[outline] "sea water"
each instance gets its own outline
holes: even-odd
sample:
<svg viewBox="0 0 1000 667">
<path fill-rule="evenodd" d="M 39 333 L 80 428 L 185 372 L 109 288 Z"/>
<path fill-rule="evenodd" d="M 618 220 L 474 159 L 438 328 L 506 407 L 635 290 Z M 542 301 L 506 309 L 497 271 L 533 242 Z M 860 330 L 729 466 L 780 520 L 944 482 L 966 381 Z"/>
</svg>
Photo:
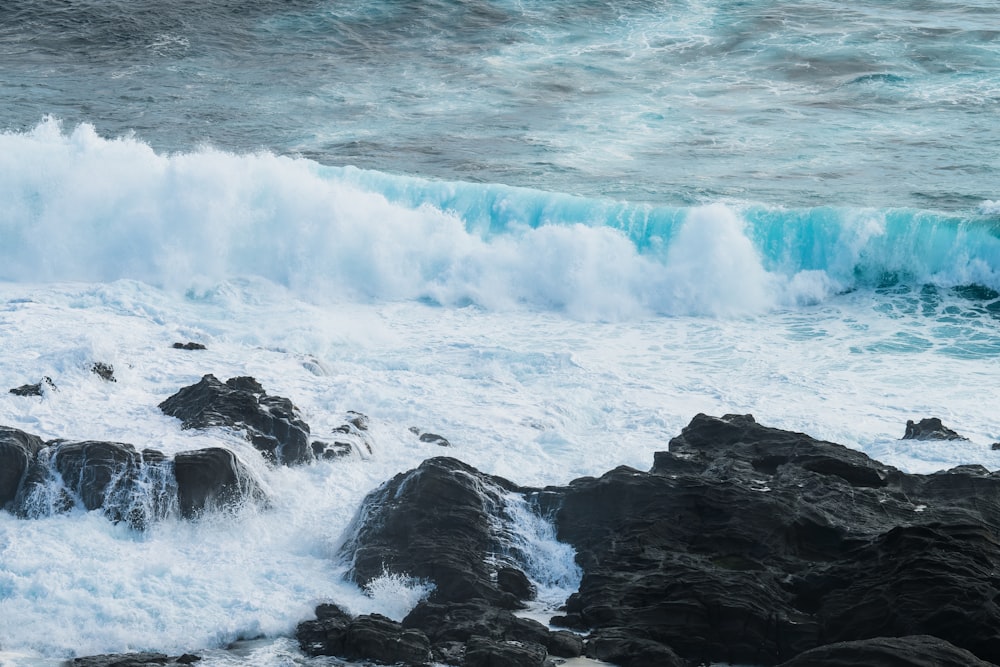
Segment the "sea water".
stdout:
<svg viewBox="0 0 1000 667">
<path fill-rule="evenodd" d="M 41 398 L 0 393 L 0 423 L 50 438 L 113 440 L 172 453 L 222 444 L 235 450 L 272 499 L 269 509 L 248 507 L 189 523 L 168 517 L 141 533 L 83 510 L 26 521 L 0 512 L 0 665 L 51 665 L 66 657 L 125 650 L 200 651 L 210 664 L 299 664 L 305 660 L 288 637 L 319 601 L 400 619 L 428 590 L 427 583 L 389 574 L 363 590 L 347 582 L 338 549 L 363 495 L 393 475 L 443 453 L 524 485 L 560 484 L 624 464 L 643 470 L 695 414 L 753 413 L 760 422 L 848 445 L 907 471 L 927 473 L 968 462 L 1000 469 L 1000 415 L 1000 194 L 996 189 L 1000 132 L 1000 13 L 991 2 L 909 1 L 857 7 L 822 1 L 433 2 L 9 0 L 0 10 L 0 389 L 52 378 Z M 296 468 L 273 468 L 233 433 L 183 430 L 155 406 L 204 374 L 256 376 L 268 392 L 292 399 L 318 439 L 334 432 L 351 409 L 369 415 L 372 452 Z M 545 618 L 577 585 L 572 550 L 556 541 L 550 524 L 514 504 L 519 551 L 544 596 L 532 614 Z M 901 442 L 906 420 L 938 416 L 969 442 Z M 419 441 L 410 427 L 447 437 L 449 449 Z M 114 366 L 113 384 L 89 370 L 98 361 Z M 205 343 L 205 351 L 175 351 L 173 342 Z"/>
</svg>

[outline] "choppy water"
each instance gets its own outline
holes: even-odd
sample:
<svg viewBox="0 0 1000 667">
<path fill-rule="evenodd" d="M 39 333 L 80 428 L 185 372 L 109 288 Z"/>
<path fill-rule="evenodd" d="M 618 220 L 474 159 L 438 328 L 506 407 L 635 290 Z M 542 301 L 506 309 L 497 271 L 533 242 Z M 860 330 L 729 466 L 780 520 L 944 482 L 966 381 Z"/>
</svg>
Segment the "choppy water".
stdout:
<svg viewBox="0 0 1000 667">
<path fill-rule="evenodd" d="M 286 636 L 319 600 L 400 617 L 423 591 L 416 582 L 388 579 L 366 593 L 344 582 L 335 549 L 362 496 L 380 482 L 443 450 L 414 439 L 410 425 L 445 435 L 455 446 L 446 453 L 524 484 L 557 484 L 624 464 L 643 469 L 695 413 L 752 412 L 760 422 L 847 444 L 910 471 L 927 472 L 966 462 L 1000 469 L 1000 416 L 1000 194 L 996 189 L 1000 135 L 1000 10 L 991 2 L 904 1 L 851 6 L 828 2 L 444 2 L 6 0 L 0 7 L 0 391 L 49 376 L 59 388 L 38 399 L 0 394 L 0 422 L 50 438 L 107 439 L 174 452 L 227 442 L 273 496 L 273 508 L 191 524 L 166 519 L 142 535 L 83 511 L 25 522 L 0 513 L 0 665 L 49 664 L 65 656 L 134 649 L 175 652 L 211 649 L 210 664 L 296 664 L 303 660 Z M 371 416 L 373 455 L 292 470 L 270 470 L 254 451 L 224 435 L 184 432 L 155 405 L 205 373 L 256 376 L 269 392 L 292 398 L 317 436 L 339 425 L 347 409 Z M 573 564 L 538 521 L 523 516 L 524 540 L 551 556 L 531 573 L 558 600 Z M 905 421 L 934 415 L 972 439 L 962 444 L 900 442 Z M 88 370 L 95 360 L 114 364 L 119 382 L 105 384 Z M 205 353 L 180 353 L 169 346 L 191 339 L 208 344 Z M 260 635 L 270 640 L 224 653 L 227 643 Z"/>
</svg>

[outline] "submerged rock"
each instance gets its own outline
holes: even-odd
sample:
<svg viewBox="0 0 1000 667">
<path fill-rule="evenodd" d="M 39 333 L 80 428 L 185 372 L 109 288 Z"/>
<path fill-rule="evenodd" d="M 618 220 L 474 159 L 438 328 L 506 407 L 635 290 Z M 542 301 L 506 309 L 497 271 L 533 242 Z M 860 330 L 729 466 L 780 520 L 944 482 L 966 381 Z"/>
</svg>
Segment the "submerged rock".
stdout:
<svg viewBox="0 0 1000 667">
<path fill-rule="evenodd" d="M 254 446 L 273 462 L 289 465 L 299 464 L 313 460 L 313 451 L 309 443 L 310 428 L 299 416 L 298 410 L 290 400 L 284 397 L 267 395 L 262 386 L 253 377 L 235 377 L 222 384 L 215 376 L 207 374 L 196 384 L 184 388 L 158 405 L 165 414 L 181 419 L 185 429 L 219 427 L 230 428 L 243 433 Z"/>
<path fill-rule="evenodd" d="M 967 441 L 967 438 L 944 426 L 939 418 L 925 418 L 916 423 L 911 420 L 907 420 L 905 434 L 902 439 L 931 440 L 954 440 Z"/>
<path fill-rule="evenodd" d="M 111 364 L 103 362 L 94 362 L 91 367 L 91 371 L 102 379 L 108 382 L 115 382 L 117 381 L 114 375 L 114 369 Z"/>
<path fill-rule="evenodd" d="M 36 384 L 26 384 L 9 390 L 9 393 L 19 396 L 43 396 L 45 387 L 53 389 L 57 387 L 50 377 L 46 376 Z"/>
<path fill-rule="evenodd" d="M 184 343 L 176 342 L 171 346 L 175 349 L 185 350 L 189 351 L 206 350 L 206 346 L 203 344 L 195 342 L 190 342 Z"/>
</svg>

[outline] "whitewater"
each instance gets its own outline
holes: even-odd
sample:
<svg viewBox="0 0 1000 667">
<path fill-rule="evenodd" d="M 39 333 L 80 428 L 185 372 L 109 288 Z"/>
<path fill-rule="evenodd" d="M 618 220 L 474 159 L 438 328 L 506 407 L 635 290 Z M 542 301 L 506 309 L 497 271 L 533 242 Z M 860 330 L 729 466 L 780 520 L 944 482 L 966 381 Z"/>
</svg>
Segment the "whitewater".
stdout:
<svg viewBox="0 0 1000 667">
<path fill-rule="evenodd" d="M 53 667 L 68 657 L 123 651 L 198 652 L 206 666 L 332 664 L 302 656 L 290 635 L 321 601 L 401 619 L 427 591 L 425 583 L 389 575 L 363 591 L 347 581 L 338 550 L 365 493 L 430 456 L 448 455 L 522 485 L 562 484 L 625 464 L 644 471 L 695 414 L 752 413 L 759 422 L 847 445 L 909 472 L 927 473 L 971 462 L 1000 470 L 1000 365 L 1000 192 L 996 192 L 1000 66 L 1000 16 L 991 2 L 901 2 L 885 8 L 790 2 L 443 2 L 411 3 L 253 2 L 236 11 L 226 2 L 11 1 L 0 9 L 0 423 L 48 438 L 110 440 L 173 453 L 222 445 L 235 451 L 272 499 L 268 509 L 247 507 L 193 521 L 167 518 L 140 532 L 83 509 L 25 521 L 0 510 L 0 665 Z M 185 430 L 156 405 L 206 374 L 255 377 L 270 394 L 291 398 L 318 439 L 335 432 L 350 410 L 369 416 L 371 451 L 294 468 L 273 467 L 235 433 Z M 543 593 L 531 614 L 546 620 L 579 582 L 572 554 L 542 518 L 511 507 L 533 561 L 522 564 Z M 903 442 L 906 420 L 937 416 L 969 441 Z M 5 389 L 42 381 L 41 397 L 16 396 Z M 447 437 L 451 448 L 420 441 L 413 429 Z M 97 361 L 114 366 L 114 383 L 91 372 Z M 188 340 L 206 345 L 200 352 L 173 349 Z"/>
</svg>

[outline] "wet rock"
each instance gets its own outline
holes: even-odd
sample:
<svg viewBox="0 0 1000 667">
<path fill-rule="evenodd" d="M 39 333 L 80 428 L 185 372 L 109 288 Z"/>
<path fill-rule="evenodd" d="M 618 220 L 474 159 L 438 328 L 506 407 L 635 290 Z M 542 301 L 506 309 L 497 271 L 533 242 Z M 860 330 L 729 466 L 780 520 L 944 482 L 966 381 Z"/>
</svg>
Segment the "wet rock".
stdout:
<svg viewBox="0 0 1000 667">
<path fill-rule="evenodd" d="M 661 643 L 636 636 L 631 630 L 616 628 L 606 628 L 595 633 L 587 642 L 585 652 L 587 657 L 627 667 L 687 667 L 690 663 L 680 657 L 672 650 Z"/>
<path fill-rule="evenodd" d="M 925 418 L 916 423 L 911 420 L 907 421 L 905 433 L 902 439 L 931 440 L 956 440 L 967 441 L 968 439 L 954 431 L 944 426 L 939 418 Z"/>
<path fill-rule="evenodd" d="M 170 667 L 176 667 L 193 664 L 201 660 L 199 656 L 188 654 L 173 657 L 158 653 L 125 653 L 123 654 L 108 654 L 77 658 L 67 663 L 70 667 L 151 667 L 155 666 Z"/>
<path fill-rule="evenodd" d="M 594 631 L 590 653 L 625 665 L 664 646 L 688 661 L 775 664 L 832 641 L 866 639 L 875 636 L 934 635 L 993 663 L 1000 659 L 1000 579 L 992 573 L 1000 570 L 1000 477 L 979 466 L 965 466 L 933 475 L 908 475 L 842 446 L 757 424 L 750 415 L 728 415 L 720 419 L 699 414 L 670 444 L 670 451 L 657 453 L 650 473 L 622 467 L 597 478 L 585 478 L 537 493 L 534 502 L 555 517 L 559 538 L 573 545 L 584 573 L 580 588 L 567 602 L 561 624 Z M 618 648 L 606 650 L 593 640 L 610 641 Z"/>
<path fill-rule="evenodd" d="M 200 343 L 194 342 L 189 342 L 185 343 L 175 342 L 172 347 L 176 349 L 192 351 L 199 350 L 205 350 L 206 346 Z"/>
<path fill-rule="evenodd" d="M 9 393 L 20 396 L 43 396 L 46 387 L 53 389 L 57 387 L 49 376 L 45 376 L 42 380 L 34 384 L 26 384 L 9 390 Z"/>
<path fill-rule="evenodd" d="M 328 607 L 323 617 L 313 621 L 307 621 L 299 625 L 296 634 L 303 651 L 312 656 L 324 655 L 340 657 L 349 660 L 364 660 L 387 664 L 424 665 L 431 661 L 430 641 L 421 631 L 405 628 L 399 623 L 377 614 L 359 616 L 353 619 L 339 609 L 334 613 Z"/>
<path fill-rule="evenodd" d="M 537 590 L 535 586 L 529 579 L 522 570 L 509 566 L 504 566 L 497 569 L 497 585 L 500 590 L 512 594 L 519 600 L 534 600 L 537 594 Z"/>
<path fill-rule="evenodd" d="M 22 517 L 40 517 L 68 511 L 79 505 L 89 511 L 100 509 L 107 518 L 114 522 L 124 521 L 136 529 L 145 529 L 150 522 L 168 515 L 174 503 L 174 492 L 171 472 L 157 451 L 149 462 L 131 444 L 99 441 L 70 442 L 52 441 L 38 451 L 27 471 L 14 503 L 14 511 Z"/>
<path fill-rule="evenodd" d="M 867 667 L 993 667 L 993 663 L 984 662 L 968 651 L 932 636 L 920 635 L 897 637 L 883 637 L 825 645 L 805 652 L 782 664 L 781 667 L 856 667 L 860 665 Z"/>
<path fill-rule="evenodd" d="M 29 465 L 34 459 L 36 455 L 44 446 L 43 441 L 36 436 L 10 427 L 0 427 L 0 508 L 8 507 L 13 503 Z"/>
<path fill-rule="evenodd" d="M 444 447 L 450 447 L 451 443 L 447 439 L 440 435 L 433 433 L 422 433 L 419 437 L 420 441 L 425 443 L 432 444 Z"/>
<path fill-rule="evenodd" d="M 428 432 L 424 432 L 420 429 L 416 427 L 410 427 L 409 431 L 418 437 L 419 441 L 424 443 L 433 444 L 444 447 L 450 447 L 451 443 L 444 437 L 438 434 Z"/>
<path fill-rule="evenodd" d="M 474 637 L 466 643 L 464 662 L 465 667 L 543 667 L 547 655 L 545 647 L 538 644 L 530 643 L 493 640 L 485 637 Z"/>
<path fill-rule="evenodd" d="M 486 475 L 455 459 L 440 457 L 427 460 L 414 470 L 398 475 L 368 495 L 353 522 L 352 532 L 342 550 L 351 563 L 350 577 L 361 586 L 387 572 L 429 581 L 436 586 L 429 599 L 433 602 L 462 602 L 479 599 L 508 609 L 521 606 L 516 597 L 499 589 L 493 580 L 498 566 L 505 565 L 496 558 L 505 552 L 509 536 L 502 533 L 503 494 L 514 487 L 506 480 Z"/>
<path fill-rule="evenodd" d="M 174 474 L 176 478 L 178 503 L 181 515 L 186 518 L 197 518 L 207 511 L 213 511 L 237 508 L 247 503 L 266 504 L 266 495 L 252 474 L 239 460 L 232 451 L 222 448 L 208 448 L 176 454 L 174 458 Z"/>
<path fill-rule="evenodd" d="M 402 621 L 403 627 L 421 630 L 435 645 L 452 642 L 464 643 L 475 635 L 500 640 L 530 642 L 546 645 L 551 637 L 548 629 L 538 621 L 519 617 L 508 610 L 495 607 L 481 600 L 459 603 L 437 603 L 426 601 L 419 603 Z"/>
<path fill-rule="evenodd" d="M 112 365 L 104 362 L 94 362 L 91 367 L 91 372 L 99 376 L 103 380 L 110 382 L 116 382 L 116 378 L 114 376 L 114 369 Z"/>
<path fill-rule="evenodd" d="M 298 410 L 288 398 L 267 395 L 263 388 L 253 377 L 233 377 L 224 384 L 209 373 L 196 384 L 184 388 L 158 405 L 164 413 L 182 420 L 184 429 L 219 427 L 229 428 L 242 432 L 254 446 L 272 461 L 288 465 L 300 464 L 313 459 L 313 450 L 309 443 L 309 426 L 299 418 Z"/>
<path fill-rule="evenodd" d="M 574 658 L 583 655 L 583 641 L 582 637 L 572 632 L 560 630 L 550 632 L 547 644 L 548 653 L 553 656 L 564 658 Z"/>
</svg>

